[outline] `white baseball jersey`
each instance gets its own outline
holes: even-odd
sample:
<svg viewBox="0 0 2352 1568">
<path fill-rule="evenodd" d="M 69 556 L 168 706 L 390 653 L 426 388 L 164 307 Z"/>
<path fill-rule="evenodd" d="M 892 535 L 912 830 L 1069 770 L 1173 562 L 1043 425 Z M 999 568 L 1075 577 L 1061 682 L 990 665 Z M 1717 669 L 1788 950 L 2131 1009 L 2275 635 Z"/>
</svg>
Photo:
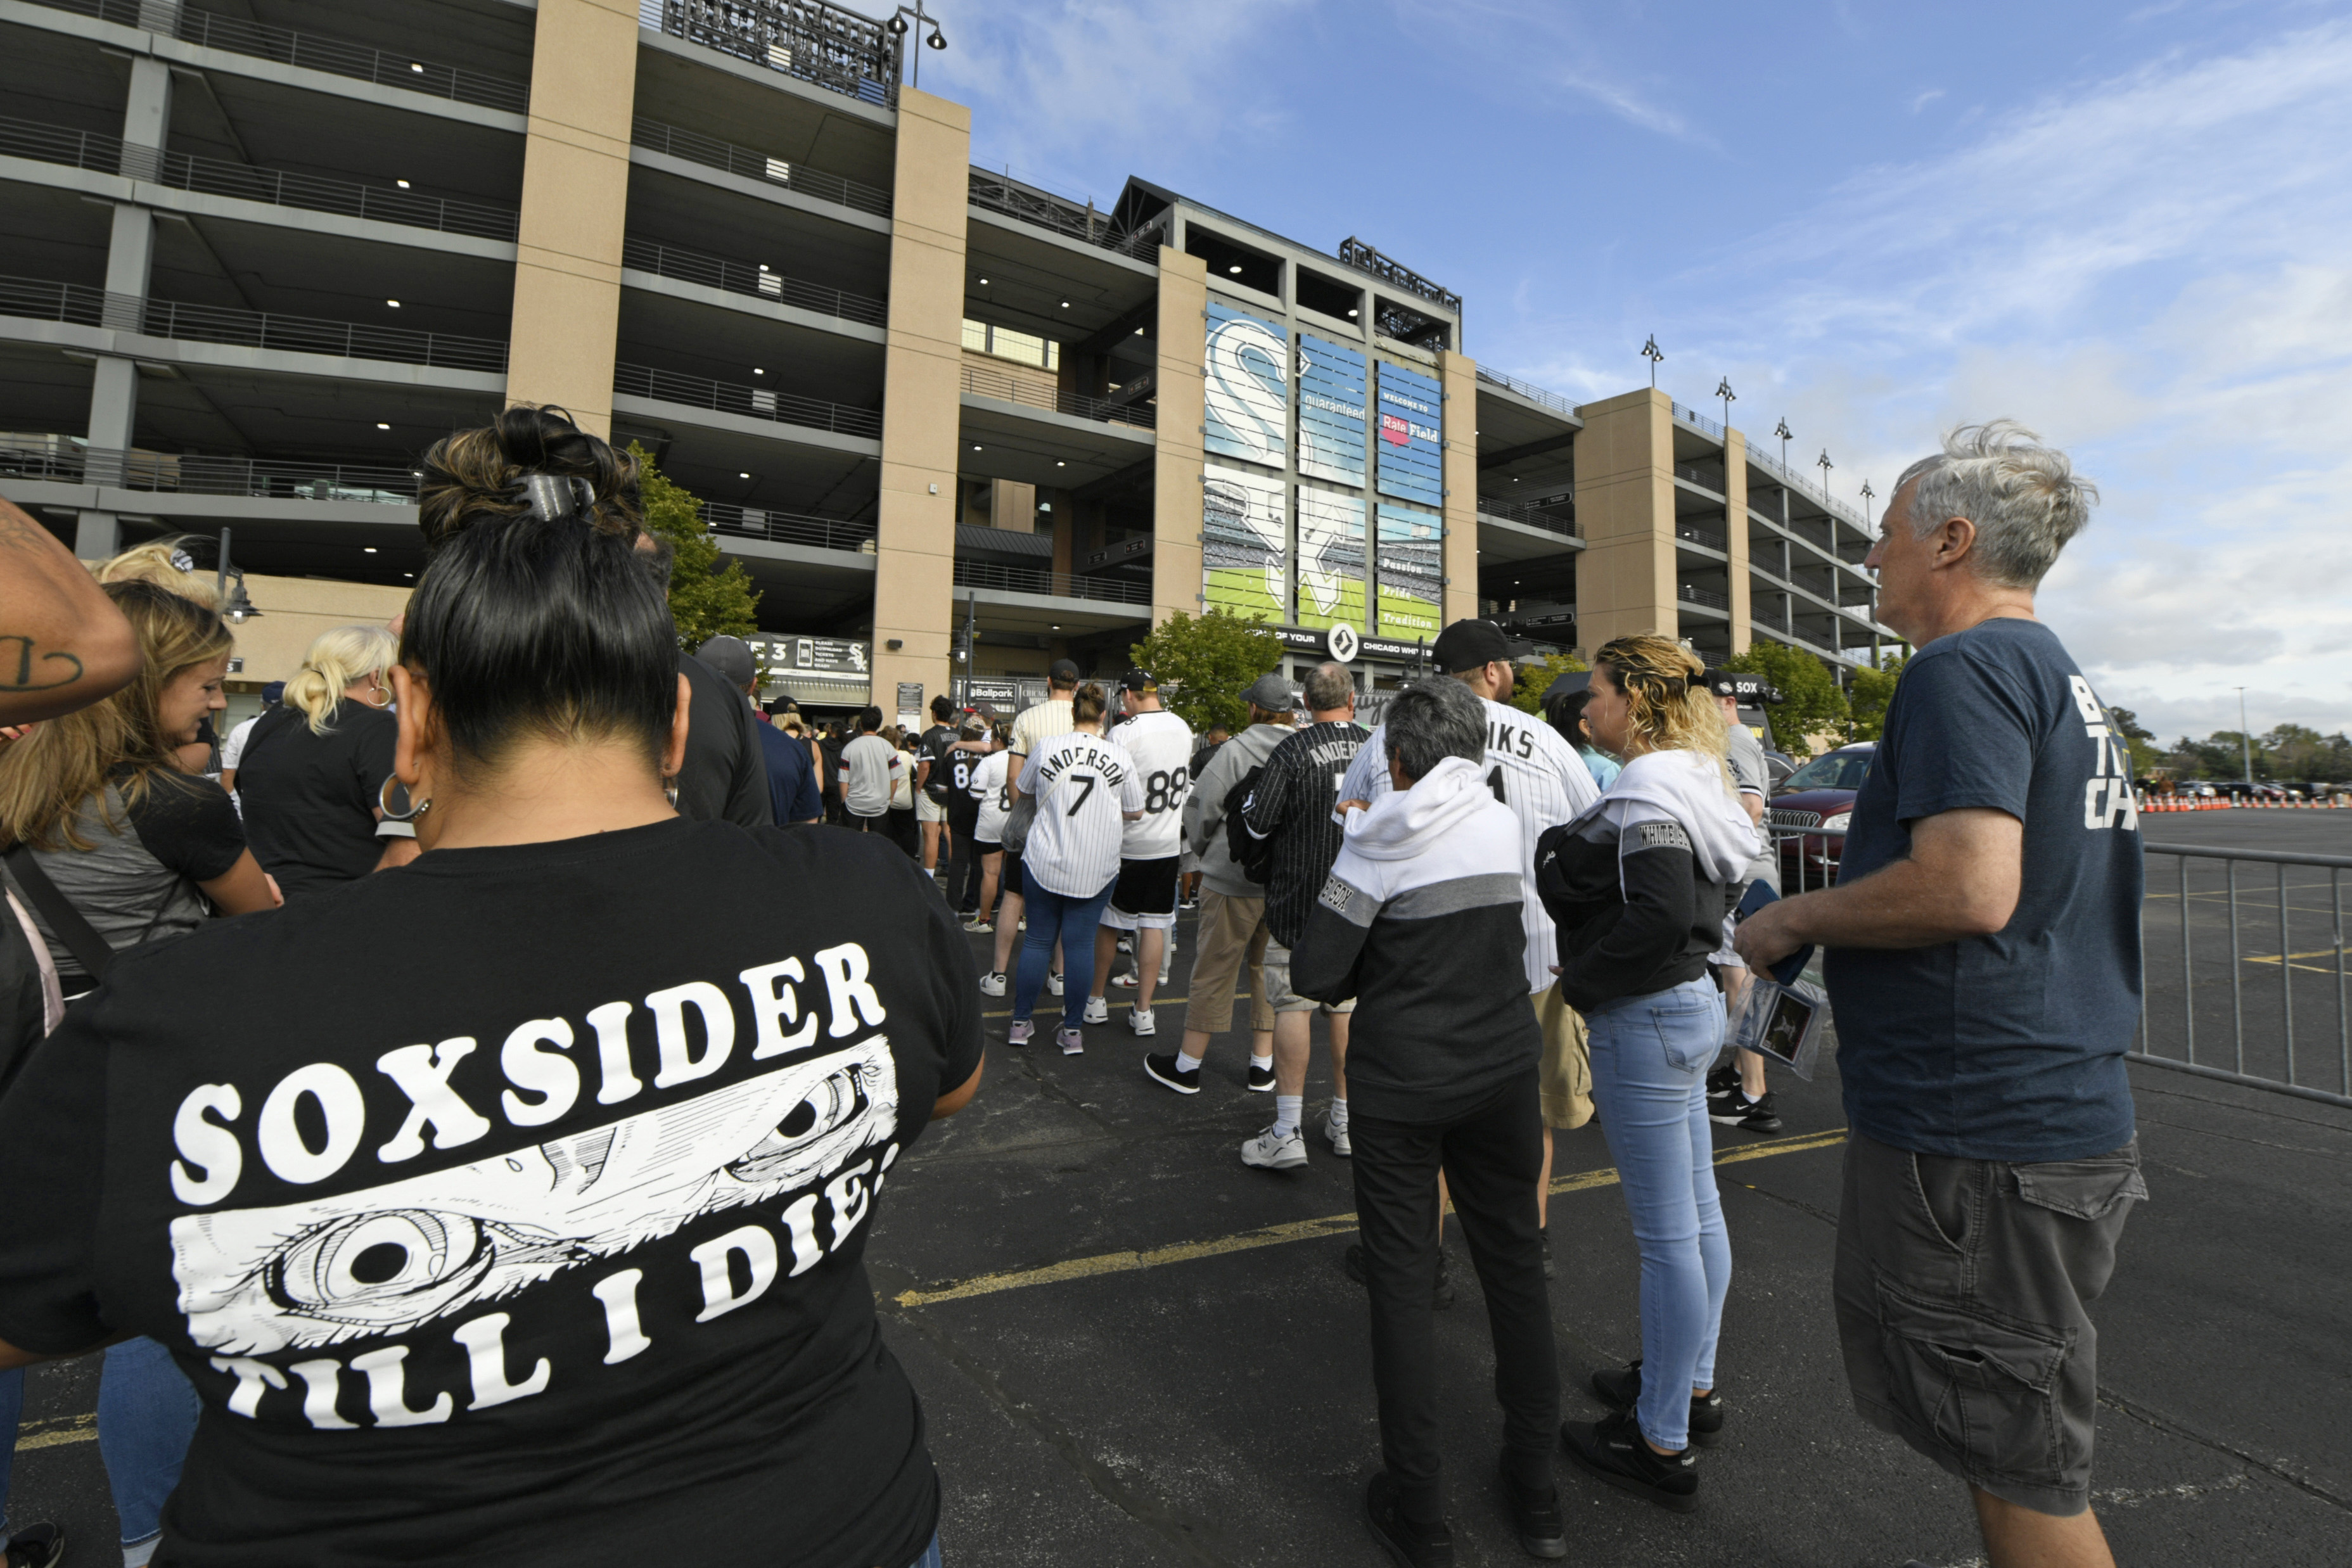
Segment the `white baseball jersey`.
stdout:
<svg viewBox="0 0 2352 1568">
<path fill-rule="evenodd" d="M 1599 792 L 1581 757 L 1544 720 L 1492 700 L 1486 701 L 1488 737 L 1484 764 L 1486 786 L 1518 819 L 1521 832 L 1522 920 L 1526 939 L 1526 970 L 1530 993 L 1548 990 L 1555 980 L 1550 967 L 1558 961 L 1556 928 L 1537 894 L 1533 854 L 1542 831 L 1570 820 L 1596 800 Z M 1342 782 L 1340 799 L 1373 800 L 1391 789 L 1384 727 L 1375 731 L 1358 754 Z"/>
<path fill-rule="evenodd" d="M 974 831 L 975 841 L 988 845 L 1001 841 L 1003 826 L 1009 812 L 1008 768 L 1012 753 L 1003 749 L 979 758 L 971 769 L 967 787 L 969 794 L 979 803 L 979 814 Z"/>
<path fill-rule="evenodd" d="M 1180 854 L 1181 847 L 1181 811 L 1191 786 L 1189 768 L 1195 741 L 1189 726 L 1178 715 L 1162 710 L 1138 714 L 1116 730 L 1116 740 L 1134 760 L 1144 779 L 1144 817 L 1126 823 L 1121 855 L 1129 860 L 1163 859 Z"/>
<path fill-rule="evenodd" d="M 1035 816 L 1022 853 L 1023 865 L 1043 888 L 1066 897 L 1089 898 L 1107 890 L 1119 872 L 1125 813 L 1143 810 L 1146 788 L 1134 758 L 1116 741 L 1081 730 L 1045 739 L 1028 757 L 1018 779 L 1021 790 L 1037 798 Z"/>
</svg>

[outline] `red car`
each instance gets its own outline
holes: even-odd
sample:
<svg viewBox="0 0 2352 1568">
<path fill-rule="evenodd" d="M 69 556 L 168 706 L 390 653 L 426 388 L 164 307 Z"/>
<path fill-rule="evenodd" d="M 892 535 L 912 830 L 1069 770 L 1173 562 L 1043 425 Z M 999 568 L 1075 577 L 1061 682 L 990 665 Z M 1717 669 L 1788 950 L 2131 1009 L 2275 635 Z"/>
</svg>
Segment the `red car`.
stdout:
<svg viewBox="0 0 2352 1568">
<path fill-rule="evenodd" d="M 1798 768 L 1769 804 L 1764 821 L 1774 837 L 1780 867 L 1784 897 L 1835 884 L 1853 804 L 1874 758 L 1874 742 L 1860 742 L 1828 752 Z"/>
</svg>

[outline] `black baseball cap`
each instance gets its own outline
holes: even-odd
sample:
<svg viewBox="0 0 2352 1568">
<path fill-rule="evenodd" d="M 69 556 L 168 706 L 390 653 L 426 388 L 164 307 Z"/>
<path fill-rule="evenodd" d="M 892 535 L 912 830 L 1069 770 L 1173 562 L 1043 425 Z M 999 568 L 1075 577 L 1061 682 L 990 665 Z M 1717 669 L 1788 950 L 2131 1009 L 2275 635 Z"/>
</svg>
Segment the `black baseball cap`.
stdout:
<svg viewBox="0 0 2352 1568">
<path fill-rule="evenodd" d="M 1157 693 L 1157 678 L 1140 667 L 1131 667 L 1119 677 L 1118 684 L 1119 690 L 1134 693 Z"/>
<path fill-rule="evenodd" d="M 1081 678 L 1080 671 L 1075 663 L 1066 658 L 1055 660 L 1049 667 L 1048 675 L 1050 683 L 1073 687 Z"/>
<path fill-rule="evenodd" d="M 1780 700 L 1780 694 L 1765 676 L 1745 672 L 1738 672 L 1721 668 L 1709 668 L 1703 672 L 1700 683 L 1710 695 L 1721 698 L 1733 698 L 1744 704 L 1775 703 Z"/>
<path fill-rule="evenodd" d="M 1446 626 L 1433 642 L 1433 652 L 1441 673 L 1454 674 L 1481 667 L 1491 662 L 1512 662 L 1521 650 L 1493 622 L 1483 620 L 1464 620 Z"/>
<path fill-rule="evenodd" d="M 731 686 L 740 690 L 752 683 L 757 674 L 756 661 L 750 647 L 742 639 L 728 634 L 719 634 L 709 639 L 696 650 L 696 657 L 719 675 Z"/>
<path fill-rule="evenodd" d="M 1539 702 L 1539 706 L 1548 712 L 1555 703 L 1589 691 L 1591 674 L 1588 671 L 1566 672 L 1557 677 L 1544 692 Z"/>
</svg>

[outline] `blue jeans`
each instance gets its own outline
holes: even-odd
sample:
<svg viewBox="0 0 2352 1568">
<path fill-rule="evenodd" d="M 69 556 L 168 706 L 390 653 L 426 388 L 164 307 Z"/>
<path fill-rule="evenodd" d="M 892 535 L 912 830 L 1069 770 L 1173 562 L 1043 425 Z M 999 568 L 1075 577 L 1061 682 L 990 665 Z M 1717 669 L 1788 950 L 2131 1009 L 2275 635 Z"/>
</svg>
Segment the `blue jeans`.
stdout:
<svg viewBox="0 0 2352 1568">
<path fill-rule="evenodd" d="M 1037 883 L 1034 870 L 1024 863 L 1024 906 L 1027 926 L 1017 966 L 1013 1016 L 1016 1021 L 1029 1019 L 1049 968 L 1051 953 L 1057 939 L 1063 944 L 1065 963 L 1064 1028 L 1078 1029 L 1093 982 L 1095 937 L 1097 925 L 1116 878 L 1089 898 L 1072 897 L 1049 891 Z"/>
<path fill-rule="evenodd" d="M 1652 994 L 1609 1001 L 1588 1013 L 1593 1098 L 1622 1184 L 1641 1254 L 1642 1390 L 1635 1416 L 1642 1433 L 1659 1448 L 1679 1451 L 1688 1443 L 1688 1403 L 1692 1391 L 1714 1386 L 1716 1350 L 1733 1260 L 1716 1186 L 1704 1079 L 1723 1041 L 1726 1012 L 1722 998 L 1710 980 L 1699 978 Z"/>
<path fill-rule="evenodd" d="M 22 1412 L 24 1372 L 19 1368 L 0 1373 L 0 1553 L 5 1553 L 9 1538 L 7 1505 L 14 1455 Z"/>
<path fill-rule="evenodd" d="M 201 1400 L 163 1347 L 151 1339 L 139 1338 L 106 1349 L 98 1405 L 98 1438 L 118 1514 L 126 1563 L 136 1568 L 151 1556 L 161 1532 L 161 1511 L 176 1483 L 201 1411 Z"/>
<path fill-rule="evenodd" d="M 923 1555 L 911 1564 L 908 1568 L 943 1568 L 943 1561 L 939 1539 L 936 1532 Z"/>
</svg>

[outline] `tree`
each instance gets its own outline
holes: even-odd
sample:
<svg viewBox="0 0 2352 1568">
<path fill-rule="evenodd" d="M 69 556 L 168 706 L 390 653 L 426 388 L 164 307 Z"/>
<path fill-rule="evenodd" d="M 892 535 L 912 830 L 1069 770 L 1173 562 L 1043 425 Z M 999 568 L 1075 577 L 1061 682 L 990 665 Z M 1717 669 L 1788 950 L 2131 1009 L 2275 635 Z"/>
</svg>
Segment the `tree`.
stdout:
<svg viewBox="0 0 2352 1568">
<path fill-rule="evenodd" d="M 1589 665 L 1570 653 L 1555 653 L 1546 657 L 1541 666 L 1523 666 L 1518 669 L 1510 705 L 1531 715 L 1539 715 L 1541 696 L 1561 674 L 1588 671 Z"/>
<path fill-rule="evenodd" d="M 689 651 L 719 633 L 747 636 L 758 631 L 756 612 L 760 596 L 740 562 L 720 563 L 722 554 L 703 523 L 698 498 L 661 473 L 651 455 L 633 441 L 629 449 L 643 465 L 641 498 L 647 530 L 673 543 L 675 553 L 668 599 L 680 645 Z"/>
<path fill-rule="evenodd" d="M 1907 656 L 1897 656 L 1878 667 L 1858 669 L 1853 673 L 1847 695 L 1851 716 L 1847 730 L 1850 741 L 1876 741 L 1883 737 L 1885 717 L 1900 677 L 1907 663 Z"/>
<path fill-rule="evenodd" d="M 1178 611 L 1129 650 L 1136 664 L 1157 676 L 1163 703 L 1199 733 L 1222 721 L 1237 730 L 1247 718 L 1247 706 L 1239 695 L 1260 676 L 1279 667 L 1284 651 L 1282 641 L 1260 623 L 1216 607 L 1198 618 Z"/>
<path fill-rule="evenodd" d="M 1782 701 L 1770 709 L 1773 733 L 1782 748 L 1794 758 L 1811 756 L 1815 737 L 1833 739 L 1845 733 L 1851 711 L 1847 698 L 1820 659 L 1799 649 L 1759 639 L 1746 651 L 1725 661 L 1724 669 L 1763 675 L 1780 690 Z"/>
</svg>

